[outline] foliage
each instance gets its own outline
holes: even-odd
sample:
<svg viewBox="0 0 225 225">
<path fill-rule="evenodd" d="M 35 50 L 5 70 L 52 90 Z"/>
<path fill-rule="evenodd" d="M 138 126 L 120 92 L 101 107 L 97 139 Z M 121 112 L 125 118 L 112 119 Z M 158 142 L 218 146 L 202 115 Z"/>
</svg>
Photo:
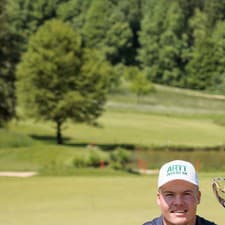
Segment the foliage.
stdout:
<svg viewBox="0 0 225 225">
<path fill-rule="evenodd" d="M 50 0 L 52 1 L 44 0 L 38 0 L 34 1 L 30 0 L 9 0 L 7 6 L 7 13 L 9 16 L 10 28 L 13 33 L 18 35 L 20 39 L 20 45 L 22 45 L 22 49 L 26 48 L 26 45 L 30 36 L 34 34 L 40 26 L 42 26 L 46 21 L 51 19 L 56 18 L 57 14 L 58 7 L 62 4 L 68 1 L 66 0 Z"/>
<path fill-rule="evenodd" d="M 84 40 L 87 47 L 92 47 L 101 49 L 105 54 L 107 59 L 114 64 L 123 61 L 123 54 L 119 54 L 125 50 L 130 45 L 129 40 L 132 34 L 128 23 L 125 19 L 123 14 L 121 12 L 116 6 L 115 1 L 111 0 L 103 0 L 101 1 L 94 1 L 87 13 L 86 20 L 83 29 Z"/>
<path fill-rule="evenodd" d="M 145 73 L 136 68 L 133 68 L 134 71 L 136 71 L 135 74 L 131 80 L 131 89 L 137 96 L 137 102 L 139 103 L 142 96 L 146 95 L 154 91 L 154 87 L 152 83 L 148 80 Z M 132 73 L 134 73 L 133 71 Z"/>
<path fill-rule="evenodd" d="M 77 155 L 73 160 L 73 165 L 77 168 L 84 168 L 91 167 L 98 168 L 102 166 L 105 167 L 105 166 L 109 166 L 115 169 L 125 169 L 127 165 L 131 160 L 131 155 L 132 155 L 130 151 L 120 148 L 118 148 L 110 152 L 111 153 L 104 152 L 99 148 L 95 148 L 93 149 L 86 149 L 87 152 Z"/>
<path fill-rule="evenodd" d="M 224 169 L 224 137 L 225 133 L 224 124 L 224 111 L 225 105 L 220 96 L 204 95 L 200 92 L 175 88 L 164 87 L 156 85 L 157 91 L 143 98 L 142 104 L 136 104 L 134 95 L 129 94 L 121 96 L 110 96 L 110 102 L 114 102 L 114 106 L 107 106 L 107 110 L 98 121 L 102 127 L 91 127 L 84 124 L 78 124 L 71 121 L 67 121 L 64 132 L 66 143 L 65 145 L 56 145 L 54 141 L 54 128 L 52 122 L 46 122 L 31 120 L 16 121 L 9 124 L 9 130 L 2 130 L 0 137 L 0 170 L 14 170 L 18 171 L 29 170 L 34 170 L 40 172 L 40 174 L 57 175 L 108 174 L 110 167 L 122 169 L 120 163 L 110 160 L 110 154 L 118 145 L 122 149 L 128 149 L 132 160 L 127 166 L 137 167 L 137 159 L 145 159 L 149 168 L 157 168 L 161 163 L 169 158 L 185 158 L 195 162 L 199 159 L 201 171 L 209 170 L 211 171 Z M 89 157 L 89 152 L 92 150 L 98 152 L 103 160 L 107 159 L 109 163 L 102 172 L 96 168 L 90 167 L 82 169 L 75 168 L 73 161 L 75 158 L 82 159 L 86 163 Z M 89 143 L 95 143 L 94 149 L 87 147 Z M 148 152 L 147 149 L 154 149 Z M 211 160 L 208 159 L 210 155 Z"/>
<path fill-rule="evenodd" d="M 1 98 L 0 107 L 0 127 L 1 127 L 5 126 L 7 122 L 15 116 L 15 110 L 16 102 L 15 97 L 14 82 L 15 78 L 13 73 L 14 69 L 14 64 L 15 58 L 17 54 L 16 50 L 14 48 L 14 44 L 11 39 L 11 36 L 9 27 L 7 13 L 6 15 L 5 9 L 7 1 L 3 0 L 1 0 L 0 3 L 0 44 L 1 42 L 0 51 L 0 100 Z"/>
<path fill-rule="evenodd" d="M 103 105 L 106 99 L 107 88 L 108 64 L 105 63 L 103 58 L 97 52 L 86 49 L 81 49 L 81 40 L 79 35 L 75 33 L 71 27 L 58 20 L 53 20 L 48 22 L 35 33 L 30 40 L 28 47 L 28 51 L 24 54 L 21 62 L 18 67 L 18 90 L 21 97 L 21 101 L 31 110 L 29 113 L 33 113 L 33 115 L 41 119 L 54 121 L 57 126 L 57 142 L 62 144 L 61 129 L 62 124 L 69 118 L 75 121 L 92 123 L 100 115 L 103 109 Z"/>
<path fill-rule="evenodd" d="M 219 82 L 223 80 L 221 70 L 217 66 L 218 60 L 216 55 L 214 55 L 218 47 L 215 42 L 224 38 L 215 36 L 214 32 L 218 34 L 219 24 L 224 22 L 225 18 L 224 13 L 225 4 L 224 0 L 187 1 L 183 0 L 172 0 L 169 2 L 166 0 L 123 0 L 119 1 L 109 0 L 51 0 L 53 1 L 41 0 L 34 1 L 28 0 L 9 0 L 5 3 L 7 19 L 7 29 L 0 30 L 10 30 L 10 36 L 7 37 L 7 43 L 11 42 L 10 55 L 10 60 L 7 61 L 10 74 L 11 83 L 10 90 L 11 96 L 13 96 L 15 78 L 14 73 L 15 64 L 20 60 L 21 53 L 25 51 L 30 38 L 46 21 L 57 18 L 71 25 L 72 29 L 81 36 L 82 41 L 81 45 L 85 48 L 97 48 L 112 65 L 136 66 L 145 71 L 149 80 L 156 83 L 180 87 L 202 90 L 209 90 L 216 89 Z M 111 79 L 117 86 L 123 79 L 118 79 L 116 68 L 114 74 L 116 79 Z M 13 104 L 15 108 L 15 95 Z M 4 97 L 7 93 L 1 94 Z"/>
<path fill-rule="evenodd" d="M 220 94 L 224 95 L 225 93 L 224 84 L 225 86 L 225 70 L 224 66 L 225 60 L 224 54 L 225 56 L 225 34 L 224 30 L 225 26 L 225 22 L 218 22 L 212 35 L 212 44 L 213 48 L 211 48 L 211 52 L 212 52 L 210 59 L 211 59 L 211 69 L 214 68 L 213 73 L 212 71 L 213 77 L 213 82 L 214 82 L 211 88 L 212 89 L 218 94 Z"/>
<path fill-rule="evenodd" d="M 73 165 L 77 168 L 85 168 L 87 165 L 87 163 L 84 157 L 80 156 L 76 156 L 73 161 Z"/>
<path fill-rule="evenodd" d="M 57 13 L 57 18 L 58 18 L 64 21 L 71 23 L 72 27 L 78 32 L 82 35 L 82 30 L 84 26 L 86 19 L 86 15 L 92 3 L 92 0 L 69 0 L 59 5 Z"/>
<path fill-rule="evenodd" d="M 94 149 L 90 151 L 88 155 L 87 166 L 92 167 L 100 167 L 101 163 L 104 163 L 104 165 L 107 165 L 109 162 L 107 155 L 100 151 L 101 150 Z"/>
<path fill-rule="evenodd" d="M 113 162 L 113 166 L 115 169 L 119 169 L 123 168 L 122 169 L 126 168 L 127 163 L 131 161 L 131 153 L 127 150 L 120 148 L 119 148 L 115 150 L 110 154 L 110 157 Z"/>
<path fill-rule="evenodd" d="M 195 15 L 190 21 L 190 27 L 193 31 L 192 30 L 193 36 L 193 45 L 189 51 L 189 61 L 186 67 L 186 71 L 188 75 L 186 80 L 187 86 L 193 89 L 205 89 L 206 87 L 210 87 L 213 83 L 213 74 L 216 68 L 213 60 L 213 47 L 212 43 L 211 38 L 208 33 L 207 27 L 208 23 L 208 19 L 206 14 L 196 9 Z"/>
<path fill-rule="evenodd" d="M 182 74 L 184 70 L 184 60 L 182 57 L 183 53 L 187 47 L 186 44 L 186 36 L 183 30 L 184 20 L 185 22 L 184 14 L 182 10 L 177 1 L 170 2 L 161 0 L 157 2 L 151 1 L 146 5 L 150 8 L 150 12 L 145 14 L 143 18 L 142 25 L 142 29 L 140 35 L 140 39 L 141 47 L 139 53 L 139 58 L 146 69 L 148 78 L 152 81 L 169 85 L 177 86 L 181 85 L 182 81 Z"/>
</svg>

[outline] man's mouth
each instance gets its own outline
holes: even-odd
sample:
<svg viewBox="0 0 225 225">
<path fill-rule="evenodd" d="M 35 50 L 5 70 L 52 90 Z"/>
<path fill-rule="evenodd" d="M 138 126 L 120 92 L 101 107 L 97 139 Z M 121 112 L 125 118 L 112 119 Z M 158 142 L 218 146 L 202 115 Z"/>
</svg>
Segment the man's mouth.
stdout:
<svg viewBox="0 0 225 225">
<path fill-rule="evenodd" d="M 171 213 L 179 214 L 183 214 L 187 213 L 187 210 L 172 210 Z"/>
</svg>

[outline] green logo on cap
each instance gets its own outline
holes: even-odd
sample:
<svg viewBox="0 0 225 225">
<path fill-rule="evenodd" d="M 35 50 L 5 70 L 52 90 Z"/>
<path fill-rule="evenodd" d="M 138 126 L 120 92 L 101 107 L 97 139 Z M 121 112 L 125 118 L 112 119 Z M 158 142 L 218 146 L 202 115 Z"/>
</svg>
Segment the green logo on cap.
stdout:
<svg viewBox="0 0 225 225">
<path fill-rule="evenodd" d="M 167 172 L 167 176 L 176 175 L 187 175 L 187 169 L 185 165 L 181 165 L 177 164 L 178 165 L 173 165 L 168 167 Z"/>
</svg>

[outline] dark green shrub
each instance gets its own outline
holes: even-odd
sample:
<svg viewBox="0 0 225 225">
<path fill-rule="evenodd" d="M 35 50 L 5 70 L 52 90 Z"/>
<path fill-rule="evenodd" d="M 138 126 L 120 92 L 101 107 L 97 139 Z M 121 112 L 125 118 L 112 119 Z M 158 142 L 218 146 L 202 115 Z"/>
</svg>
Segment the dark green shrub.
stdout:
<svg viewBox="0 0 225 225">
<path fill-rule="evenodd" d="M 120 170 L 124 169 L 123 165 L 119 162 L 112 162 L 111 165 L 112 168 L 116 170 Z"/>
<path fill-rule="evenodd" d="M 83 168 L 87 166 L 86 159 L 85 161 L 84 157 L 78 156 L 79 157 L 75 157 L 73 161 L 73 165 L 77 168 Z"/>
<path fill-rule="evenodd" d="M 91 151 L 90 152 L 88 158 L 88 166 L 93 167 L 99 167 L 100 165 L 101 158 L 99 153 L 97 151 L 93 150 Z"/>
<path fill-rule="evenodd" d="M 131 154 L 128 150 L 124 150 L 124 149 L 119 148 L 115 150 L 110 154 L 111 161 L 112 160 L 116 166 L 118 167 L 118 164 L 122 165 L 121 166 L 121 168 L 125 168 L 127 163 L 131 161 Z M 117 164 L 115 164 L 116 161 Z"/>
</svg>

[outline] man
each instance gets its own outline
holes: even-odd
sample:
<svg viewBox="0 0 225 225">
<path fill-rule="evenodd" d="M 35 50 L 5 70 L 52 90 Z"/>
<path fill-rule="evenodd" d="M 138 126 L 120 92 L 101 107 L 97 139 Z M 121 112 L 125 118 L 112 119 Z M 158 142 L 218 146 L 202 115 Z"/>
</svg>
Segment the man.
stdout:
<svg viewBox="0 0 225 225">
<path fill-rule="evenodd" d="M 196 215 L 197 210 L 197 206 L 200 202 L 201 196 L 199 189 L 199 183 L 198 179 L 197 174 L 194 167 L 190 162 L 179 160 L 174 160 L 163 165 L 159 171 L 158 182 L 157 203 L 161 210 L 161 216 L 143 224 L 144 225 L 216 225 L 216 224 Z"/>
</svg>

